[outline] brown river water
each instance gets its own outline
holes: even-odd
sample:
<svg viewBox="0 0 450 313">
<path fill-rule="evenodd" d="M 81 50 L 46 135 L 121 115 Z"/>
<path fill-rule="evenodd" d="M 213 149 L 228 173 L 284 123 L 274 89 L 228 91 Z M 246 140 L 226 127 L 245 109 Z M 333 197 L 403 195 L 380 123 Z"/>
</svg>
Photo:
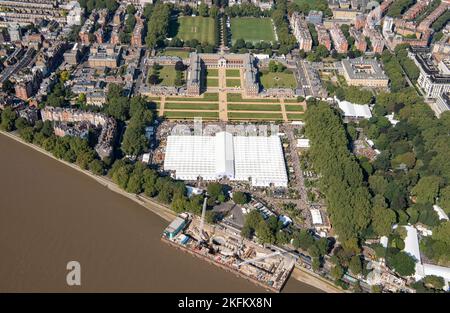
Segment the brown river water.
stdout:
<svg viewBox="0 0 450 313">
<path fill-rule="evenodd" d="M 107 189 L 90 178 L 28 147 L 0 134 L 0 292 L 73 292 L 77 291 L 92 292 L 264 292 L 263 288 L 194 257 L 183 253 L 161 242 L 160 237 L 168 222 L 132 201 Z M 66 264 L 73 259 L 81 264 L 81 286 L 68 286 L 66 282 Z M 319 290 L 291 278 L 282 292 L 319 292 Z"/>
</svg>

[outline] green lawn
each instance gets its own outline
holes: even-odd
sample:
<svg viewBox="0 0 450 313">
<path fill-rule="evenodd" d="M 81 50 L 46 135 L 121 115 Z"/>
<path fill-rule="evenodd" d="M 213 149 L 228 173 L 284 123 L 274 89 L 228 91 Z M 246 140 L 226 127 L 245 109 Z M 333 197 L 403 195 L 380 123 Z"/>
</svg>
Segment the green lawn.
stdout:
<svg viewBox="0 0 450 313">
<path fill-rule="evenodd" d="M 218 69 L 208 68 L 206 70 L 206 75 L 209 76 L 218 77 Z"/>
<path fill-rule="evenodd" d="M 281 106 L 276 104 L 239 104 L 233 103 L 235 104 L 228 104 L 228 110 L 250 111 L 273 111 L 280 112 L 281 110 Z"/>
<path fill-rule="evenodd" d="M 252 99 L 243 99 L 240 93 L 228 93 L 227 96 L 227 101 L 230 102 L 254 102 L 273 103 L 278 103 L 278 100 L 276 99 L 258 99 L 260 98 Z"/>
<path fill-rule="evenodd" d="M 265 119 L 266 120 L 282 120 L 282 114 L 280 113 L 255 113 L 233 112 L 229 112 L 228 114 L 228 118 L 231 119 L 255 120 Z"/>
<path fill-rule="evenodd" d="M 160 97 L 156 96 L 147 96 L 146 99 L 150 101 L 160 101 Z"/>
<path fill-rule="evenodd" d="M 298 101 L 298 99 L 285 99 L 284 102 L 287 103 L 300 103 L 302 102 Z"/>
<path fill-rule="evenodd" d="M 164 115 L 166 118 L 173 119 L 191 119 L 195 117 L 200 117 L 210 119 L 218 119 L 220 113 L 216 112 L 190 112 L 170 111 L 164 111 Z"/>
<path fill-rule="evenodd" d="M 171 21 L 170 25 L 169 34 L 170 37 L 177 37 L 185 41 L 195 39 L 202 43 L 207 42 L 211 44 L 215 44 L 215 26 L 214 19 L 209 17 L 204 17 L 198 16 L 194 17 L 190 16 L 182 16 L 175 20 Z"/>
<path fill-rule="evenodd" d="M 285 107 L 286 111 L 303 112 L 304 110 L 303 106 L 299 105 L 285 105 Z"/>
<path fill-rule="evenodd" d="M 218 94 L 216 93 L 205 93 L 203 97 L 204 98 L 199 98 L 181 97 L 166 97 L 167 101 L 173 100 L 174 101 L 208 101 L 213 102 L 218 101 Z"/>
<path fill-rule="evenodd" d="M 324 11 L 324 9 L 328 8 L 328 4 L 327 0 L 293 0 L 293 2 L 297 4 L 301 7 L 305 5 L 308 5 L 308 8 L 311 10 L 315 10 Z"/>
<path fill-rule="evenodd" d="M 240 70 L 238 69 L 226 69 L 226 77 L 240 77 Z"/>
<path fill-rule="evenodd" d="M 304 118 L 304 114 L 294 113 L 288 113 L 287 116 L 288 119 L 291 120 L 303 120 Z"/>
<path fill-rule="evenodd" d="M 237 39 L 243 39 L 247 42 L 252 42 L 254 43 L 262 41 L 270 42 L 274 42 L 275 38 L 271 18 L 260 18 L 245 17 L 241 18 L 231 18 L 231 25 L 232 43 L 234 44 Z"/>
<path fill-rule="evenodd" d="M 217 110 L 218 108 L 218 104 L 210 103 L 165 103 L 164 108 L 169 110 L 172 109 L 177 109 L 196 110 Z"/>
<path fill-rule="evenodd" d="M 294 88 L 296 87 L 296 83 L 295 78 L 293 73 L 284 73 L 286 72 L 278 73 L 274 73 L 266 71 L 261 71 L 259 74 L 259 78 L 261 83 L 265 89 L 272 88 Z"/>
<path fill-rule="evenodd" d="M 161 54 L 161 55 L 170 56 L 177 56 L 184 59 L 184 58 L 188 58 L 189 54 L 189 51 L 183 50 L 179 50 L 165 49 Z"/>
<path fill-rule="evenodd" d="M 208 78 L 207 81 L 207 87 L 218 87 L 219 83 L 218 84 L 218 79 L 214 78 Z"/>
<path fill-rule="evenodd" d="M 174 66 L 163 66 L 158 72 L 158 76 L 160 80 L 159 85 L 166 86 L 174 86 L 175 82 L 176 72 Z M 149 77 L 153 73 L 153 69 L 151 68 L 148 75 Z"/>
<path fill-rule="evenodd" d="M 241 80 L 239 79 L 227 79 L 226 82 L 226 86 L 229 87 L 241 87 Z"/>
</svg>

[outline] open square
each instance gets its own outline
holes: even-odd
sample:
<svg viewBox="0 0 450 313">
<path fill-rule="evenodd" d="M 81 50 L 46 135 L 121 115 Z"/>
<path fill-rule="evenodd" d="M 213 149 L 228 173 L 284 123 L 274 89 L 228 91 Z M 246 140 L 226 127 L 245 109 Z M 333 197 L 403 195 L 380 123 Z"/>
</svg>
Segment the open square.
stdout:
<svg viewBox="0 0 450 313">
<path fill-rule="evenodd" d="M 272 88 L 295 88 L 296 86 L 296 81 L 293 73 L 280 72 L 282 73 L 277 72 L 275 73 L 267 71 L 260 71 L 259 76 L 260 82 L 265 89 Z"/>
</svg>

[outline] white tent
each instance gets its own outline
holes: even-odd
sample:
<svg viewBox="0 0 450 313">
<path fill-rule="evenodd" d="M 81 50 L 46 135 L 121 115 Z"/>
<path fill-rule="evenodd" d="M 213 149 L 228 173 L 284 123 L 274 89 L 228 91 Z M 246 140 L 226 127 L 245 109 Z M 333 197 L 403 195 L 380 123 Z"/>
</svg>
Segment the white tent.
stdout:
<svg viewBox="0 0 450 313">
<path fill-rule="evenodd" d="M 174 171 L 176 179 L 189 180 L 196 180 L 199 176 L 206 180 L 217 180 L 225 177 L 231 180 L 246 181 L 251 181 L 253 186 L 273 186 L 287 187 L 288 181 L 281 142 L 278 136 L 235 136 L 227 132 L 220 132 L 213 136 L 172 135 L 168 137 L 164 165 L 164 171 Z"/>
</svg>

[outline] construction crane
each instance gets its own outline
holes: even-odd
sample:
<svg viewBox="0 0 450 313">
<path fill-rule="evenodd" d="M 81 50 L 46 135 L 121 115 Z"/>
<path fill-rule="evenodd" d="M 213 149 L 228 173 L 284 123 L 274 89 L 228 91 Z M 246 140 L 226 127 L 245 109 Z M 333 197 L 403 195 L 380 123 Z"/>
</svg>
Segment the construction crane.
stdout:
<svg viewBox="0 0 450 313">
<path fill-rule="evenodd" d="M 276 252 L 262 256 L 253 258 L 253 259 L 248 260 L 240 262 L 237 265 L 237 267 L 239 267 L 246 264 L 251 263 L 265 259 L 270 258 L 275 256 L 280 255 L 285 252 L 279 251 Z"/>
<path fill-rule="evenodd" d="M 202 212 L 199 229 L 199 237 L 203 240 L 208 240 L 208 237 L 205 231 L 204 230 L 204 223 L 206 211 L 207 203 L 207 197 L 205 194 L 203 205 Z"/>
</svg>

